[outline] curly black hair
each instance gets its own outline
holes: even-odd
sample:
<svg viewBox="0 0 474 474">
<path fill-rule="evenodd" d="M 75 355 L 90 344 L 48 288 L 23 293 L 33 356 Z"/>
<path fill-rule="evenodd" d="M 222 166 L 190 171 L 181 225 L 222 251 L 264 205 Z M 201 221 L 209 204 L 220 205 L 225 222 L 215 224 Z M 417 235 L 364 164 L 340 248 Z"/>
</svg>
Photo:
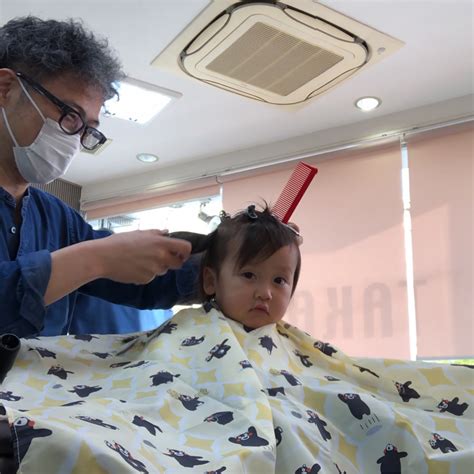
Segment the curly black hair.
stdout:
<svg viewBox="0 0 474 474">
<path fill-rule="evenodd" d="M 12 19 L 0 27 L 0 68 L 9 68 L 26 74 L 39 81 L 53 77 L 59 74 L 71 74 L 88 84 L 98 87 L 103 92 L 104 101 L 116 95 L 114 83 L 124 78 L 120 62 L 114 52 L 109 48 L 108 41 L 103 38 L 98 38 L 91 32 L 85 29 L 81 21 L 70 19 L 65 21 L 51 20 L 45 20 L 32 16 L 26 16 Z"/>
</svg>

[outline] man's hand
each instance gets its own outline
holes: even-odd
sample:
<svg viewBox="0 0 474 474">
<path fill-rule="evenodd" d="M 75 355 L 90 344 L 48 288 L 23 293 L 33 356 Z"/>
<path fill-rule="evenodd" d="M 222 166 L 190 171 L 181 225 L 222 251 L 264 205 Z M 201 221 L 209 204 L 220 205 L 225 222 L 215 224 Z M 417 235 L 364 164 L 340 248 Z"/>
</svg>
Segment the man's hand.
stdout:
<svg viewBox="0 0 474 474">
<path fill-rule="evenodd" d="M 145 284 L 151 281 L 155 276 L 164 274 L 170 269 L 179 269 L 188 258 L 191 252 L 191 244 L 184 240 L 166 237 L 166 232 L 157 230 L 137 231 L 115 234 L 106 238 L 94 241 L 97 245 L 94 251 L 99 261 L 101 276 L 119 282 L 126 283 Z"/>
</svg>

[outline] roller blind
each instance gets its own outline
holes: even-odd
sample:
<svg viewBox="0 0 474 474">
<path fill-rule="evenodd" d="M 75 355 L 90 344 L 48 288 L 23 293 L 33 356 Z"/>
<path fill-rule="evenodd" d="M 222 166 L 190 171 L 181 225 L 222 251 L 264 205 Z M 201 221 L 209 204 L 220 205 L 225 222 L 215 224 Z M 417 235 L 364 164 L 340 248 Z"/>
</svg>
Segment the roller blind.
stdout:
<svg viewBox="0 0 474 474">
<path fill-rule="evenodd" d="M 474 130 L 472 126 L 465 126 L 456 132 L 447 130 L 436 136 L 426 136 L 414 137 L 408 140 L 408 149 L 411 189 L 414 265 L 418 342 L 418 358 L 461 358 L 474 356 L 473 299 L 473 187 Z"/>
</svg>

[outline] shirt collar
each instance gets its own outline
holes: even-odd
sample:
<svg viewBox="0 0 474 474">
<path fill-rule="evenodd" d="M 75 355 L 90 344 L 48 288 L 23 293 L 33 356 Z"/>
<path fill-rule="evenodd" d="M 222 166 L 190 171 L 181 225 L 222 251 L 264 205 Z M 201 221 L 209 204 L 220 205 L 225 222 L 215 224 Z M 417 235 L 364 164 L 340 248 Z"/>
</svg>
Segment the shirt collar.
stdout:
<svg viewBox="0 0 474 474">
<path fill-rule="evenodd" d="M 15 208 L 16 206 L 16 202 L 14 197 L 2 187 L 0 185 L 0 201 L 3 201 L 8 205 Z M 22 199 L 23 204 L 24 203 L 28 201 L 31 194 L 30 187 L 29 185 Z"/>
</svg>

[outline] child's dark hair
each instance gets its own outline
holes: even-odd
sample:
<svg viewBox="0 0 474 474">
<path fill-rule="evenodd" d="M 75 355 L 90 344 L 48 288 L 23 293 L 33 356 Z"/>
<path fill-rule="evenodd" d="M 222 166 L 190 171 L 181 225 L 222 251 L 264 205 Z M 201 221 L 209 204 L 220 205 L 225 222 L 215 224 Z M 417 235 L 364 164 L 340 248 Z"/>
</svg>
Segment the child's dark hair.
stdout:
<svg viewBox="0 0 474 474">
<path fill-rule="evenodd" d="M 260 212 L 252 205 L 246 210 L 231 217 L 227 215 L 221 218 L 221 223 L 215 231 L 208 235 L 204 254 L 201 263 L 199 287 L 201 300 L 206 301 L 210 297 L 204 293 L 202 277 L 204 268 L 209 267 L 219 274 L 220 266 L 230 252 L 230 243 L 236 243 L 236 268 L 241 268 L 250 262 L 259 262 L 268 258 L 281 248 L 290 245 L 294 245 L 298 253 L 298 260 L 293 279 L 292 295 L 296 287 L 299 276 L 301 264 L 301 258 L 298 241 L 298 235 L 295 231 L 272 214 L 267 206 Z"/>
</svg>

